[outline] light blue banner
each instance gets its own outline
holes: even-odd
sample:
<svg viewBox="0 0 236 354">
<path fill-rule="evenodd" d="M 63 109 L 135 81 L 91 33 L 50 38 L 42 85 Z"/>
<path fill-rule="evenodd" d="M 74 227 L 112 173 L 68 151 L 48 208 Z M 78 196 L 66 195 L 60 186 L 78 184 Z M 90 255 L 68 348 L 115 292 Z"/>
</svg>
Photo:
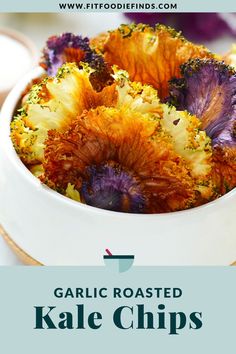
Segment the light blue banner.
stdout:
<svg viewBox="0 0 236 354">
<path fill-rule="evenodd" d="M 1 352 L 5 354 L 82 353 L 88 354 L 129 353 L 200 354 L 211 353 L 218 354 L 235 352 L 236 284 L 236 267 L 134 267 L 126 273 L 119 273 L 105 267 L 35 267 L 0 267 L 0 342 Z M 120 329 L 120 322 L 127 329 Z M 148 311 L 151 315 L 142 313 Z"/>
<path fill-rule="evenodd" d="M 171 1 L 165 0 L 99 0 L 42 0 L 38 1 L 32 0 L 33 1 L 25 0 L 8 0 L 6 1 L 2 0 L 0 3 L 0 12 L 236 12 L 236 7 L 235 0 L 224 0 L 226 1 L 210 0 L 207 1 L 203 0 L 175 0 Z"/>
</svg>

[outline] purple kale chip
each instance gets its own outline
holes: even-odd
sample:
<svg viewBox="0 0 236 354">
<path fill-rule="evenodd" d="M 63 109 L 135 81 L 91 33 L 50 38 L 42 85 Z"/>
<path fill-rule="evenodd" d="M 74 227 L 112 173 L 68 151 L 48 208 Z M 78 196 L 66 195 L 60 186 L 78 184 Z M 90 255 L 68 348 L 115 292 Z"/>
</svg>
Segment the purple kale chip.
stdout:
<svg viewBox="0 0 236 354">
<path fill-rule="evenodd" d="M 120 170 L 108 165 L 100 166 L 101 167 L 90 166 L 87 171 L 89 177 L 89 181 L 83 182 L 81 194 L 86 203 L 86 204 L 100 208 L 109 210 L 136 213 L 143 213 L 145 206 L 145 198 L 139 185 L 135 178 L 127 172 Z"/>
<path fill-rule="evenodd" d="M 236 140 L 235 132 L 236 110 L 236 75 L 233 69 L 222 63 L 215 60 L 193 59 L 181 66 L 181 70 L 182 78 L 178 79 L 174 79 L 170 81 L 170 98 L 167 100 L 179 110 L 186 110 L 190 113 L 197 116 L 202 122 L 202 127 L 212 139 L 213 146 L 219 144 L 235 144 Z"/>
<path fill-rule="evenodd" d="M 94 73 L 91 73 L 90 80 L 95 90 L 100 91 L 102 90 L 104 86 L 109 85 L 113 82 L 111 75 L 112 71 L 110 67 L 104 62 L 103 57 L 92 50 L 89 44 L 89 40 L 87 37 L 83 37 L 69 33 L 64 33 L 59 36 L 53 36 L 49 38 L 43 51 L 43 55 L 41 59 L 40 65 L 46 70 L 48 75 L 55 76 L 58 70 L 64 63 L 69 62 L 75 62 L 79 66 L 80 62 L 88 63 L 91 68 L 94 69 Z"/>
<path fill-rule="evenodd" d="M 93 53 L 89 45 L 89 39 L 85 37 L 77 36 L 71 33 L 64 33 L 59 36 L 53 36 L 48 39 L 45 47 L 43 50 L 43 55 L 41 59 L 41 66 L 47 71 L 48 75 L 55 76 L 59 67 L 67 61 L 72 60 L 75 62 L 79 62 L 82 60 L 86 61 L 90 61 Z"/>
</svg>

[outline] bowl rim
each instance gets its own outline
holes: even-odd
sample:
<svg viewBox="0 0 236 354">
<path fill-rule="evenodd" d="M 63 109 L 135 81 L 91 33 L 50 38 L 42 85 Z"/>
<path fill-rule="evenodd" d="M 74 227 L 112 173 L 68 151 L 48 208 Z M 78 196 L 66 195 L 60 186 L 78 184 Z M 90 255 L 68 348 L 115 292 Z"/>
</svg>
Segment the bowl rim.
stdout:
<svg viewBox="0 0 236 354">
<path fill-rule="evenodd" d="M 0 26 L 0 35 L 4 35 L 9 37 L 19 42 L 25 47 L 26 47 L 29 52 L 30 52 L 32 60 L 32 62 L 36 67 L 37 62 L 38 52 L 36 45 L 34 43 L 29 37 L 17 30 L 3 26 Z"/>
<path fill-rule="evenodd" d="M 24 34 L 14 29 L 9 28 L 4 26 L 0 26 L 0 35 L 5 36 L 16 41 L 18 43 L 22 45 L 28 53 L 29 57 L 29 61 L 28 70 L 30 70 L 35 67 L 37 66 L 38 50 L 36 46 L 32 40 Z M 7 96 L 10 91 L 11 91 L 15 84 L 15 82 L 13 86 L 9 83 L 0 88 L 0 108 Z M 21 76 L 21 78 L 24 77 L 24 74 L 19 76 Z"/>
<path fill-rule="evenodd" d="M 52 198 L 61 203 L 73 208 L 77 208 L 78 212 L 80 210 L 87 211 L 94 214 L 111 216 L 119 218 L 125 218 L 134 219 L 139 218 L 151 220 L 161 218 L 167 218 L 179 216 L 186 216 L 198 213 L 199 212 L 204 212 L 216 207 L 222 207 L 222 204 L 232 197 L 236 197 L 236 188 L 225 194 L 217 199 L 200 206 L 178 211 L 165 213 L 147 214 L 129 213 L 112 211 L 91 206 L 73 200 L 57 192 L 40 182 L 40 180 L 31 173 L 18 156 L 10 137 L 10 123 L 12 119 L 21 95 L 26 86 L 31 80 L 40 76 L 45 72 L 39 65 L 30 71 L 18 82 L 10 92 L 4 102 L 1 110 L 0 131 L 2 147 L 9 161 L 13 164 L 16 169 L 28 183 L 37 188 L 41 188 L 40 192 L 44 192 L 47 197 Z M 6 117 L 3 119 L 4 114 Z"/>
</svg>

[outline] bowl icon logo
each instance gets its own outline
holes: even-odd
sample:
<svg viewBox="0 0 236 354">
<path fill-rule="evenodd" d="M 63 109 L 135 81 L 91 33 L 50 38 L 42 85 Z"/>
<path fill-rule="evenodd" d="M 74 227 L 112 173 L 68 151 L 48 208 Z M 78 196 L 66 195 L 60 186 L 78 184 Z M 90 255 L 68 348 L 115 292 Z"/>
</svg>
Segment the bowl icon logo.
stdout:
<svg viewBox="0 0 236 354">
<path fill-rule="evenodd" d="M 105 264 L 110 271 L 114 271 L 120 273 L 126 272 L 127 271 L 132 267 L 134 260 L 134 255 L 114 255 L 109 251 L 111 250 L 107 249 L 105 250 L 107 254 L 103 256 L 103 257 Z"/>
</svg>

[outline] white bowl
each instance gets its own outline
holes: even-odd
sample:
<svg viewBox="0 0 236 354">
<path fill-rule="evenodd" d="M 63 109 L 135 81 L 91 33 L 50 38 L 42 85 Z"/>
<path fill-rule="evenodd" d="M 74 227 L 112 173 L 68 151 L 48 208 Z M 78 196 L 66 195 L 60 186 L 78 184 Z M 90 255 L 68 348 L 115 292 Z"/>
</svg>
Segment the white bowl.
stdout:
<svg viewBox="0 0 236 354">
<path fill-rule="evenodd" d="M 103 255 L 106 247 L 116 254 L 131 254 L 135 255 L 134 265 L 228 265 L 236 261 L 236 189 L 217 200 L 200 207 L 185 211 L 163 214 L 149 215 L 127 214 L 108 211 L 84 205 L 69 199 L 42 185 L 39 180 L 30 173 L 18 157 L 15 151 L 10 138 L 10 123 L 21 94 L 30 80 L 40 75 L 41 69 L 37 68 L 23 79 L 10 93 L 2 109 L 0 124 L 0 222 L 17 245 L 38 261 L 46 265 L 103 265 Z"/>
</svg>

